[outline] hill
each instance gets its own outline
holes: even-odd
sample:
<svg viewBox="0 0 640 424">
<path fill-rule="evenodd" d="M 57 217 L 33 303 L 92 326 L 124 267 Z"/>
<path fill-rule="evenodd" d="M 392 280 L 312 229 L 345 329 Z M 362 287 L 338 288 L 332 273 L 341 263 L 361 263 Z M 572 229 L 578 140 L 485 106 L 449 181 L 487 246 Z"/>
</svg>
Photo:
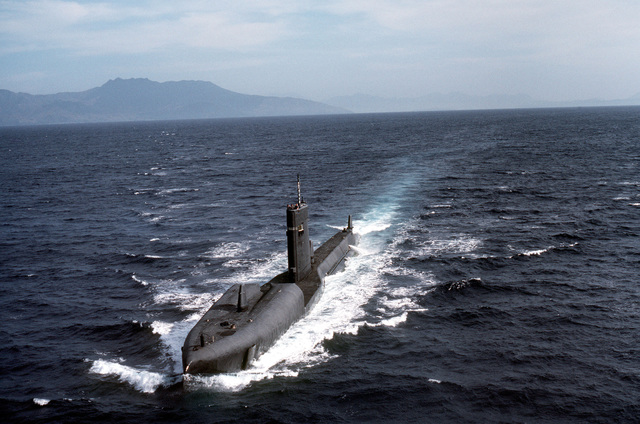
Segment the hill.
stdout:
<svg viewBox="0 0 640 424">
<path fill-rule="evenodd" d="M 36 95 L 0 90 L 0 125 L 24 125 L 70 123 L 192 119 L 268 116 L 307 115 L 348 113 L 347 110 L 317 102 L 288 97 L 272 97 L 243 94 L 224 89 L 210 82 L 200 81 L 156 82 L 141 78 L 131 79 L 117 79 L 109 81 L 102 86 L 81 92 Z"/>
</svg>

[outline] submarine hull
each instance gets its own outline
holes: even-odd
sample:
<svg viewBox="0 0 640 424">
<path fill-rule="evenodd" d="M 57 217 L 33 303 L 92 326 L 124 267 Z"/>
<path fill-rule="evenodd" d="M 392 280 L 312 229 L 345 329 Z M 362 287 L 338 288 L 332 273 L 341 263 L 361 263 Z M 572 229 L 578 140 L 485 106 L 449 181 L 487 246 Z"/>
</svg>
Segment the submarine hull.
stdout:
<svg viewBox="0 0 640 424">
<path fill-rule="evenodd" d="M 265 284 L 236 284 L 227 290 L 223 295 L 205 314 L 189 333 L 182 349 L 183 371 L 190 374 L 207 373 L 230 373 L 248 368 L 252 361 L 263 353 L 295 322 L 306 314 L 318 300 L 323 289 L 325 276 L 336 271 L 352 251 L 351 246 L 357 244 L 357 239 L 350 226 L 332 237 L 314 252 L 307 275 L 295 282 L 291 282 L 292 269 L 277 276 Z"/>
</svg>

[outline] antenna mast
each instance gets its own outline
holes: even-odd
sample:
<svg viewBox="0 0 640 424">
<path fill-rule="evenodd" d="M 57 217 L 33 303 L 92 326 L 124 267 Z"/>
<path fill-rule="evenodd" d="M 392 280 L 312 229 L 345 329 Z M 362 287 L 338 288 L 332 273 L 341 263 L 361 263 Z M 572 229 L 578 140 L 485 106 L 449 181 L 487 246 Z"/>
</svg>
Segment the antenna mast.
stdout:
<svg viewBox="0 0 640 424">
<path fill-rule="evenodd" d="M 297 178 L 297 189 L 298 205 L 301 206 L 302 204 L 301 188 L 300 183 L 300 176 L 298 173 Z"/>
</svg>

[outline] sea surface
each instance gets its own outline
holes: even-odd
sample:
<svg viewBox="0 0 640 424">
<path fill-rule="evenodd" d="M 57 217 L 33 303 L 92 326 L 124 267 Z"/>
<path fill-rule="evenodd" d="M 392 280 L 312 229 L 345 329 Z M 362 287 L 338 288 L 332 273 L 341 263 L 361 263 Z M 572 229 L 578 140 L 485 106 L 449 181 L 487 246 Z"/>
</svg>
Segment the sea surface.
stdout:
<svg viewBox="0 0 640 424">
<path fill-rule="evenodd" d="M 76 125 L 0 128 L 0 413 L 7 422 L 225 423 L 230 422 L 586 423 L 639 422 L 640 412 L 640 107 L 454 112 Z M 182 377 L 180 349 L 187 332 L 210 306 L 233 283 L 265 282 L 286 268 L 285 207 L 296 199 L 296 175 L 301 174 L 302 193 L 310 208 L 310 237 L 317 247 L 352 217 L 361 242 L 342 273 L 328 277 L 322 300 L 247 371 L 232 374 Z"/>
</svg>

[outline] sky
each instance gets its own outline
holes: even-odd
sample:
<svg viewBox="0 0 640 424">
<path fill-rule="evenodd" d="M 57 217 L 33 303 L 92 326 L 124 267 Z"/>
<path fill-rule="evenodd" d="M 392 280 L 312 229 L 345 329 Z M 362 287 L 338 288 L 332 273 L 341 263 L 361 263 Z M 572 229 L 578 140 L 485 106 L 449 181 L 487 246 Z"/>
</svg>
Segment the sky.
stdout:
<svg viewBox="0 0 640 424">
<path fill-rule="evenodd" d="M 527 94 L 538 100 L 564 101 L 597 98 L 605 100 L 627 98 L 640 92 L 640 0 L 228 0 L 110 0 L 0 0 L 0 89 L 37 94 L 88 90 L 115 78 L 148 78 L 155 81 L 206 80 L 236 92 L 264 95 L 292 96 L 321 101 L 336 96 L 363 94 L 385 97 L 416 97 L 429 94 L 458 92 L 472 95 Z"/>
</svg>

